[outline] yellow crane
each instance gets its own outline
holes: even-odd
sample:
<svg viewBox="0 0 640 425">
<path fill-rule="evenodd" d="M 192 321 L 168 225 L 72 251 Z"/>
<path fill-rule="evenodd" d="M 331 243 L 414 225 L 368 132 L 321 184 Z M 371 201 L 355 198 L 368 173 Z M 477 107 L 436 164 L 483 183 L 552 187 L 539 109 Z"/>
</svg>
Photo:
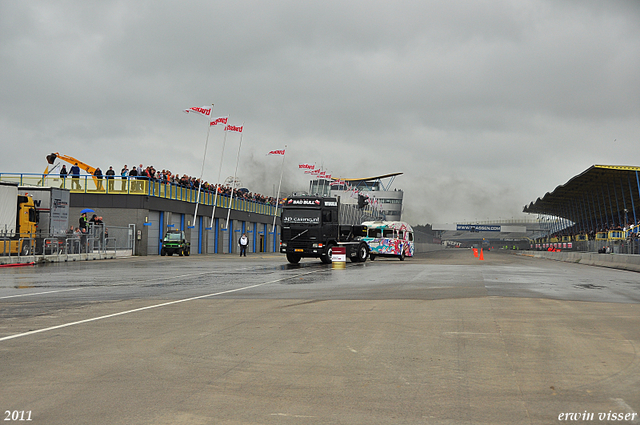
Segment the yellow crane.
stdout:
<svg viewBox="0 0 640 425">
<path fill-rule="evenodd" d="M 54 164 L 55 160 L 58 159 L 62 160 L 70 164 L 74 165 L 77 163 L 79 167 L 87 172 L 88 174 L 93 175 L 96 170 L 96 168 L 89 165 L 73 157 L 66 155 L 58 153 L 52 153 L 46 156 L 47 161 L 49 165 L 46 168 L 44 174 L 48 174 L 48 170 L 49 166 Z"/>
<path fill-rule="evenodd" d="M 48 164 L 44 172 L 45 177 L 49 172 L 49 166 L 54 164 L 57 158 L 72 165 L 77 164 L 79 168 L 85 170 L 88 174 L 92 175 L 93 179 L 98 187 L 98 180 L 93 173 L 96 171 L 96 168 L 77 159 L 73 157 L 66 155 L 62 154 L 55 152 L 57 153 L 52 153 L 46 156 Z"/>
</svg>

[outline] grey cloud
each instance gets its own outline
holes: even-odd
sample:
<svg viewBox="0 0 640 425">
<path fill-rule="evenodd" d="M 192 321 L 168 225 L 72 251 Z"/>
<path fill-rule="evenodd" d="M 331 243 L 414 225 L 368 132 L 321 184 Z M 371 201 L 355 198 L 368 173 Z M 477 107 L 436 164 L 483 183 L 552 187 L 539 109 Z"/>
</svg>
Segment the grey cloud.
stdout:
<svg viewBox="0 0 640 425">
<path fill-rule="evenodd" d="M 49 150 L 77 154 L 99 166 L 141 162 L 198 176 L 207 123 L 179 112 L 186 107 L 215 103 L 214 114 L 230 114 L 234 123 L 246 122 L 240 176 L 257 191 L 272 192 L 277 172 L 262 152 L 288 145 L 288 163 L 316 161 L 343 178 L 404 171 L 395 186 L 406 190 L 406 215 L 416 223 L 471 218 L 472 210 L 491 217 L 517 213 L 522 206 L 595 163 L 628 163 L 627 153 L 637 147 L 640 105 L 640 9 L 635 1 L 561 1 L 341 2 L 253 1 L 125 2 L 121 1 L 81 2 L 0 2 L 0 95 L 0 132 L 8 149 L 0 170 L 40 172 Z M 204 177 L 211 182 L 216 178 L 221 135 L 213 132 Z M 283 185 L 288 190 L 304 190 L 309 183 L 303 174 L 287 168 Z M 21 146 L 29 146 L 33 159 L 20 154 Z M 229 173 L 227 160 L 223 178 Z"/>
</svg>

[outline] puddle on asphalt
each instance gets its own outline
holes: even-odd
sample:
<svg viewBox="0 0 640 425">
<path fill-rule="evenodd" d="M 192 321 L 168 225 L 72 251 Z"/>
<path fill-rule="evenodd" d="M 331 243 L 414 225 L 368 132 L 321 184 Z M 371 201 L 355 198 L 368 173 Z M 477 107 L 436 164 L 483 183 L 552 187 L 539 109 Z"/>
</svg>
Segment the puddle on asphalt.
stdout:
<svg viewBox="0 0 640 425">
<path fill-rule="evenodd" d="M 576 284 L 578 285 L 574 285 L 574 287 L 582 289 L 603 289 L 606 287 L 604 286 L 597 285 L 591 284 Z"/>
</svg>

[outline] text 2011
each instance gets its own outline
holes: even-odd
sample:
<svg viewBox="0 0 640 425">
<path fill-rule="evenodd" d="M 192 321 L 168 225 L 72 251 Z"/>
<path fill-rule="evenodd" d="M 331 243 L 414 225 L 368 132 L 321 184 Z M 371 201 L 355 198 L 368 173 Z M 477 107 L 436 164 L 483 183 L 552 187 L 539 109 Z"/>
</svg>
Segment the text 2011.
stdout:
<svg viewBox="0 0 640 425">
<path fill-rule="evenodd" d="M 16 410 L 12 411 L 8 410 L 4 412 L 5 414 L 4 421 L 31 421 L 31 411 L 20 411 Z"/>
</svg>

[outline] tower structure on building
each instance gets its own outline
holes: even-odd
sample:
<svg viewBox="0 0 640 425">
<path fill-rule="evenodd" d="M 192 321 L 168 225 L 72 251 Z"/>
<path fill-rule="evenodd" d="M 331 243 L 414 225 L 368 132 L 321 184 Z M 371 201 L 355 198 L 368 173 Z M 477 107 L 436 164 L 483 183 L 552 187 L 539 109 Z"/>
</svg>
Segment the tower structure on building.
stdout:
<svg viewBox="0 0 640 425">
<path fill-rule="evenodd" d="M 342 203 L 351 204 L 358 204 L 358 194 L 365 196 L 370 203 L 375 202 L 378 208 L 384 215 L 387 221 L 401 221 L 402 213 L 403 197 L 404 191 L 392 188 L 395 178 L 404 173 L 392 173 L 383 175 L 364 178 L 345 178 L 315 179 L 310 181 L 309 193 L 324 196 L 339 196 Z"/>
</svg>

